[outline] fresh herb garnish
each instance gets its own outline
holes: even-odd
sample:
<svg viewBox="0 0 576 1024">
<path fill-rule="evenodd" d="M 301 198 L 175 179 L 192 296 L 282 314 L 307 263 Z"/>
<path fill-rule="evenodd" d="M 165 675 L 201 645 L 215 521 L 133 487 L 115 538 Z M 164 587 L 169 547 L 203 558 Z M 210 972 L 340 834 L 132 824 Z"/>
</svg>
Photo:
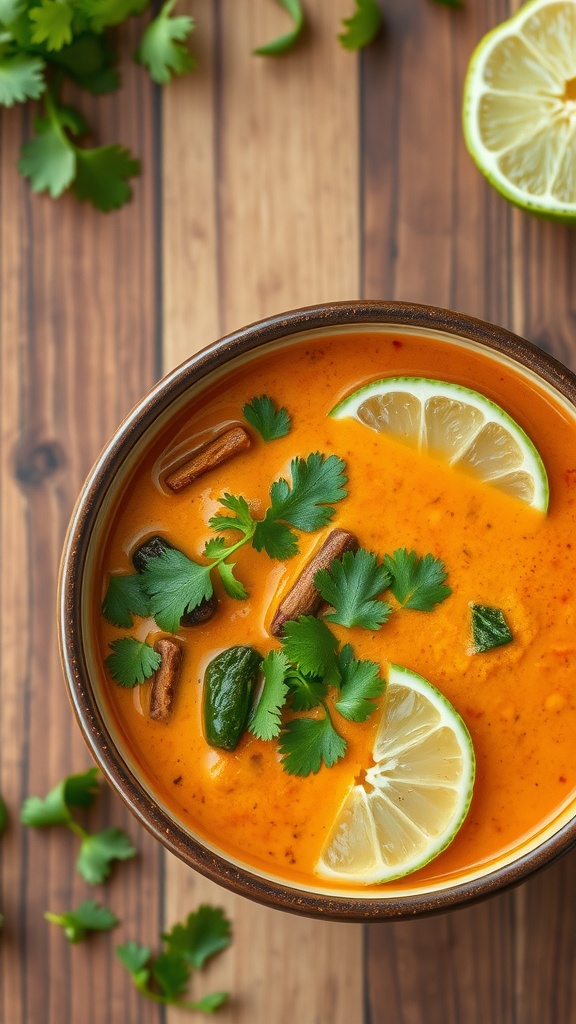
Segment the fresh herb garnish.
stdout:
<svg viewBox="0 0 576 1024">
<path fill-rule="evenodd" d="M 329 768 L 344 756 L 347 745 L 346 740 L 338 734 L 332 722 L 328 708 L 324 705 L 324 716 L 319 718 L 296 718 L 290 721 L 281 734 L 279 745 L 283 767 L 289 774 L 304 776 L 318 772 L 323 764 Z"/>
<path fill-rule="evenodd" d="M 382 20 L 381 12 L 377 0 L 355 0 L 355 11 L 348 19 L 343 19 L 344 32 L 338 37 L 343 47 L 350 50 L 357 50 L 369 44 L 376 36 L 381 28 Z"/>
<path fill-rule="evenodd" d="M 66 937 L 69 943 L 75 944 L 84 940 L 89 933 L 107 931 L 113 929 L 119 923 L 117 917 L 108 909 L 91 900 L 87 900 L 80 904 L 76 909 L 59 914 L 49 912 L 45 912 L 44 916 L 46 920 L 63 928 Z"/>
<path fill-rule="evenodd" d="M 133 858 L 137 852 L 126 834 L 119 829 L 109 828 L 94 834 L 89 833 L 73 818 L 71 807 L 87 808 L 91 805 L 98 791 L 98 768 L 91 768 L 87 772 L 66 777 L 43 798 L 32 796 L 25 800 L 21 813 L 21 821 L 27 826 L 39 828 L 61 825 L 66 826 L 80 838 L 81 844 L 76 866 L 79 873 L 90 884 L 99 884 L 110 875 L 112 861 Z"/>
<path fill-rule="evenodd" d="M 452 592 L 450 587 L 444 584 L 447 572 L 442 561 L 431 554 L 419 557 L 414 550 L 409 552 L 405 549 L 398 549 L 391 555 L 384 555 L 384 564 L 391 577 L 390 590 L 402 607 L 423 611 L 431 611 L 435 605 L 445 600 Z"/>
<path fill-rule="evenodd" d="M 153 80 L 159 85 L 168 84 L 174 75 L 181 75 L 195 68 L 197 62 L 184 43 L 194 28 L 194 20 L 188 15 L 173 17 L 172 12 L 176 4 L 176 0 L 167 0 L 156 17 L 148 26 L 144 32 L 141 43 L 136 53 L 136 59 L 147 68 Z"/>
<path fill-rule="evenodd" d="M 392 578 L 390 573 L 377 559 L 373 553 L 361 548 L 356 552 L 348 551 L 339 559 L 333 561 L 329 569 L 321 569 L 315 574 L 314 583 L 324 599 L 334 608 L 334 612 L 327 614 L 325 619 L 347 627 L 360 626 L 370 630 L 377 630 L 386 622 L 392 610 L 391 606 L 382 600 L 377 600 L 378 596 L 389 587 Z"/>
<path fill-rule="evenodd" d="M 183 924 L 176 924 L 171 931 L 161 936 L 165 947 L 158 955 L 153 956 L 151 948 L 132 941 L 116 948 L 116 955 L 129 972 L 138 991 L 153 1002 L 211 1014 L 228 1000 L 228 992 L 214 992 L 194 1002 L 182 998 L 187 991 L 193 971 L 202 969 L 208 959 L 226 948 L 231 940 L 230 922 L 221 909 L 207 905 L 201 905 L 198 910 L 190 914 Z"/>
<path fill-rule="evenodd" d="M 293 25 L 292 29 L 283 35 L 260 47 L 254 50 L 254 54 L 262 56 L 278 56 L 287 52 L 295 45 L 303 29 L 305 20 L 301 0 L 277 0 L 277 3 L 285 9 L 292 19 Z"/>
<path fill-rule="evenodd" d="M 270 651 L 264 660 L 261 667 L 264 678 L 264 685 L 258 702 L 252 713 L 248 723 L 248 729 L 253 735 L 262 740 L 270 740 L 278 736 L 282 727 L 281 710 L 285 703 L 288 691 L 288 685 L 285 678 L 288 665 L 288 659 L 281 651 Z"/>
<path fill-rule="evenodd" d="M 111 641 L 110 646 L 113 653 L 106 658 L 106 664 L 111 675 L 118 684 L 124 687 L 129 688 L 142 683 L 153 675 L 160 665 L 161 661 L 161 655 L 145 642 L 141 642 L 131 636 Z M 175 632 L 178 625 L 170 631 Z"/>
<path fill-rule="evenodd" d="M 338 663 L 341 676 L 340 691 L 340 697 L 335 706 L 337 711 L 346 719 L 357 722 L 363 722 L 375 711 L 374 699 L 382 695 L 384 691 L 384 682 L 380 675 L 380 666 L 375 662 L 367 660 L 358 660 L 353 657 L 352 647 L 348 643 L 342 649 L 339 656 Z"/>
<path fill-rule="evenodd" d="M 287 549 L 293 554 L 298 553 L 297 538 L 289 526 L 305 532 L 313 532 L 328 524 L 336 511 L 330 506 L 346 496 L 345 485 L 347 481 L 344 462 L 335 455 L 325 456 L 317 452 L 309 455 L 307 459 L 297 458 L 292 460 L 290 468 L 292 487 L 284 478 L 274 482 L 270 490 L 271 504 L 263 520 L 257 522 L 254 533 L 253 546 L 259 551 L 264 548 L 272 558 L 285 558 Z"/>
<path fill-rule="evenodd" d="M 270 490 L 271 504 L 263 520 L 255 520 L 244 497 L 225 494 L 219 504 L 232 515 L 217 514 L 208 523 L 215 532 L 236 531 L 241 537 L 230 544 L 220 535 L 208 541 L 203 552 L 209 563 L 203 564 L 194 561 L 176 549 L 168 549 L 156 558 L 149 559 L 142 573 L 143 588 L 150 600 L 150 611 L 160 628 L 170 632 L 177 632 L 181 617 L 213 594 L 211 572 L 217 568 L 226 591 L 232 598 L 243 600 L 248 596 L 247 591 L 234 575 L 234 564 L 227 561 L 236 551 L 249 542 L 259 551 L 263 549 L 273 558 L 287 558 L 298 552 L 298 539 L 291 527 L 310 533 L 331 520 L 335 510 L 328 504 L 346 497 L 344 464 L 340 458 L 313 453 L 306 459 L 294 459 L 291 464 L 292 487 L 284 478 L 273 483 Z"/>
<path fill-rule="evenodd" d="M 88 126 L 79 111 L 62 104 L 60 92 L 67 78 L 95 96 L 116 89 L 120 81 L 116 66 L 118 59 L 108 30 L 134 15 L 141 15 L 150 5 L 150 0 L 43 0 L 23 0 L 19 3 L 6 0 L 0 6 L 0 103 L 6 106 L 43 97 L 45 115 L 35 121 L 36 135 L 22 146 L 19 168 L 36 192 L 48 191 L 55 198 L 71 187 L 79 199 L 90 201 L 98 210 L 107 211 L 120 207 L 131 198 L 132 190 L 128 180 L 140 173 L 140 164 L 128 150 L 117 144 L 91 148 L 77 143 L 78 139 L 89 134 Z M 194 21 L 189 16 L 172 17 L 176 0 L 168 0 L 145 29 L 136 58 L 147 67 L 154 81 L 164 83 L 194 67 L 195 62 L 184 43 L 194 28 Z"/>
<path fill-rule="evenodd" d="M 281 438 L 289 433 L 291 422 L 290 417 L 285 407 L 277 409 L 272 399 L 266 395 L 254 398 L 243 406 L 243 414 L 248 423 L 256 429 L 265 442 Z"/>
<path fill-rule="evenodd" d="M 108 586 L 102 606 L 102 613 L 109 622 L 121 628 L 130 628 L 133 624 L 133 616 L 146 617 L 149 613 L 149 600 L 143 589 L 141 575 L 136 573 L 127 575 L 110 575 Z"/>
<path fill-rule="evenodd" d="M 345 754 L 347 743 L 335 726 L 327 699 L 329 685 L 336 690 L 335 711 L 350 721 L 363 722 L 377 709 L 375 699 L 381 695 L 385 686 L 375 662 L 355 660 L 350 645 L 345 645 L 339 653 L 337 639 L 323 621 L 311 616 L 301 616 L 297 621 L 287 621 L 282 639 L 283 651 L 270 653 L 264 661 L 265 684 L 248 726 L 249 730 L 260 739 L 269 740 L 279 737 L 279 749 L 283 767 L 288 773 L 303 776 L 318 772 L 323 765 L 330 767 Z M 296 717 L 283 722 L 282 713 L 284 707 L 295 713 L 315 712 L 312 717 Z"/>
<path fill-rule="evenodd" d="M 483 653 L 496 647 L 505 645 L 513 641 L 514 637 L 507 623 L 503 612 L 500 608 L 480 605 L 471 604 L 472 635 L 473 641 L 473 653 Z"/>
</svg>

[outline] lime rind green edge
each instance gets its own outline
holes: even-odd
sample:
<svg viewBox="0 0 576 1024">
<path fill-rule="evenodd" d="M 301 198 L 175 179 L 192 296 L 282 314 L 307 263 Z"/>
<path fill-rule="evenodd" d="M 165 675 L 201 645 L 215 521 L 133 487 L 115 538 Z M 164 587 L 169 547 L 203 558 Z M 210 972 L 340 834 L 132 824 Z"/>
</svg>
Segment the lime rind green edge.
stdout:
<svg viewBox="0 0 576 1024">
<path fill-rule="evenodd" d="M 395 881 L 408 876 L 423 868 L 442 853 L 450 845 L 461 828 L 469 812 L 473 794 L 476 771 L 476 760 L 473 742 L 465 722 L 447 698 L 431 683 L 424 677 L 410 669 L 390 662 L 387 686 L 409 682 L 413 685 L 416 680 L 418 690 L 434 697 L 433 704 L 440 705 L 448 711 L 451 723 L 459 735 L 461 748 L 469 753 L 467 789 L 459 808 L 459 812 L 451 831 L 446 835 L 441 836 L 437 843 L 431 846 L 429 854 L 408 869 L 395 873 L 391 873 L 366 883 L 366 888 Z M 317 868 L 318 874 L 326 879 L 340 877 L 337 872 L 322 871 Z M 349 790 L 345 798 L 349 795 Z"/>
<path fill-rule="evenodd" d="M 516 437 L 523 448 L 530 455 L 533 465 L 530 469 L 534 477 L 536 489 L 536 504 L 530 505 L 543 512 L 547 512 L 549 500 L 549 482 L 543 461 L 536 447 L 524 430 L 509 414 L 496 403 L 480 393 L 461 385 L 433 378 L 391 377 L 374 381 L 358 389 L 338 403 L 327 414 L 333 418 L 345 418 L 349 416 L 356 418 L 355 411 L 363 396 L 367 396 L 371 393 L 378 394 L 378 389 L 383 387 L 391 391 L 391 386 L 402 385 L 411 386 L 423 384 L 437 384 L 449 391 L 472 397 L 482 407 L 488 407 L 497 413 L 511 429 L 511 433 Z M 495 483 L 495 479 L 486 483 Z"/>
<path fill-rule="evenodd" d="M 462 749 L 469 751 L 469 775 L 466 793 L 461 802 L 458 816 L 450 833 L 441 837 L 436 845 L 432 846 L 429 855 L 408 870 L 393 874 L 388 874 L 370 885 L 376 885 L 394 881 L 407 876 L 423 868 L 449 847 L 460 830 L 469 812 L 473 794 L 476 772 L 476 762 L 474 745 L 468 729 L 461 716 L 440 690 L 424 677 L 410 669 L 394 663 L 389 664 L 388 684 L 402 684 L 405 680 L 411 683 L 417 682 L 419 690 L 427 695 L 433 694 L 437 705 L 439 704 L 447 710 L 454 729 L 460 733 L 459 737 Z"/>
<path fill-rule="evenodd" d="M 492 186 L 505 198 L 517 207 L 540 217 L 570 225 L 576 225 L 576 207 L 563 204 L 553 200 L 554 206 L 526 197 L 527 193 L 513 187 L 505 176 L 495 173 L 485 166 L 480 154 L 485 148 L 479 139 L 476 129 L 476 120 L 472 112 L 472 98 L 477 75 L 484 53 L 494 42 L 514 33 L 512 28 L 525 21 L 533 11 L 546 4 L 548 0 L 530 0 L 510 17 L 490 31 L 483 37 L 473 52 L 464 83 L 462 120 L 464 137 L 467 148 L 477 167 Z"/>
</svg>

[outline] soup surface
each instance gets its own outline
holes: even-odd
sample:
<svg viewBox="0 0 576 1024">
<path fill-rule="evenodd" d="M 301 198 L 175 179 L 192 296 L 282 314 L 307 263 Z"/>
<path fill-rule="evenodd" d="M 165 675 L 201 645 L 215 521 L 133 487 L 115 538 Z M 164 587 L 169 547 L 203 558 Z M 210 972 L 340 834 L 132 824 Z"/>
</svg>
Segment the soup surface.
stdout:
<svg viewBox="0 0 576 1024">
<path fill-rule="evenodd" d="M 576 423 L 572 414 L 526 375 L 470 346 L 397 332 L 357 331 L 296 343 L 249 361 L 196 396 L 141 459 L 115 506 L 95 576 L 94 627 L 100 662 L 102 698 L 147 787 L 184 826 L 250 869 L 303 886 L 326 887 L 315 875 L 315 866 L 347 791 L 369 764 L 379 713 L 362 723 L 338 719 L 338 731 L 349 741 L 345 756 L 333 766 L 302 778 L 283 770 L 276 742 L 263 742 L 246 732 L 233 752 L 208 746 L 202 727 L 202 683 L 206 666 L 215 655 L 234 644 L 253 645 L 262 655 L 281 646 L 268 629 L 283 594 L 333 526 L 354 531 L 362 547 L 381 555 L 399 548 L 432 554 L 445 564 L 452 595 L 429 612 L 395 611 L 379 631 L 331 626 L 341 643 L 351 642 L 356 656 L 379 662 L 384 676 L 390 662 L 408 667 L 436 685 L 463 717 L 475 746 L 477 769 L 473 801 L 465 823 L 449 847 L 424 868 L 393 886 L 397 889 L 455 881 L 533 836 L 573 799 L 576 786 L 576 592 Z M 300 552 L 283 563 L 247 545 L 235 554 L 236 572 L 250 594 L 244 602 L 231 599 L 215 579 L 220 608 L 210 622 L 179 630 L 184 659 L 174 710 L 167 723 L 152 721 L 147 714 L 150 683 L 124 690 L 111 679 L 105 665 L 110 642 L 127 634 L 152 643 L 160 634 L 153 619 L 137 619 L 129 632 L 109 624 L 99 612 L 110 574 L 134 572 L 130 556 L 141 542 L 156 533 L 199 562 L 222 494 L 244 495 L 255 518 L 265 513 L 271 483 L 288 474 L 291 459 L 315 452 L 338 455 L 346 462 L 348 496 L 336 504 L 331 526 L 313 534 L 299 533 Z M 457 382 L 480 392 L 503 407 L 525 430 L 541 454 L 550 482 L 550 504 L 547 516 L 441 462 L 371 430 L 355 420 L 332 420 L 327 413 L 345 396 L 370 380 L 399 375 L 423 376 Z M 243 423 L 243 404 L 265 393 L 289 411 L 292 425 L 288 435 L 266 444 L 249 426 L 252 446 L 175 494 L 162 484 L 167 468 L 181 455 L 227 424 Z M 470 602 L 502 608 L 514 636 L 513 642 L 478 655 L 471 653 Z"/>
</svg>

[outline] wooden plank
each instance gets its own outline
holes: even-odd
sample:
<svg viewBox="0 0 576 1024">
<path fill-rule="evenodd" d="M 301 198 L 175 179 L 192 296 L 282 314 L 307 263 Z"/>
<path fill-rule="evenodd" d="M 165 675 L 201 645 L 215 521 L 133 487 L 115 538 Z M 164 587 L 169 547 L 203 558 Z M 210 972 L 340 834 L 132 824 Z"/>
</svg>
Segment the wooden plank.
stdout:
<svg viewBox="0 0 576 1024">
<path fill-rule="evenodd" d="M 405 0 L 387 4 L 388 38 L 363 56 L 364 252 L 364 294 L 394 297 L 453 307 L 509 327 L 576 366 L 576 348 L 572 328 L 571 270 L 575 257 L 574 233 L 514 211 L 482 178 L 465 150 L 460 125 L 462 83 L 471 51 L 481 36 L 509 13 L 508 4 L 495 0 L 457 12 Z M 576 944 L 571 933 L 570 906 L 574 883 L 568 858 L 518 889 L 476 907 L 433 919 L 370 927 L 367 945 L 368 1018 L 371 1024 L 472 1024 L 574 1020 L 574 974 Z"/>
<path fill-rule="evenodd" d="M 14 109 L 2 119 L 1 246 L 2 269 L 0 406 L 1 438 L 0 547 L 2 551 L 0 641 L 2 775 L 0 786 L 13 816 L 0 850 L 5 922 L 1 974 L 0 1016 L 13 1024 L 60 1024 L 64 1021 L 100 1024 L 114 1020 L 150 1022 L 159 1019 L 155 1008 L 144 1005 L 113 955 L 114 943 L 130 938 L 154 940 L 162 917 L 162 890 L 157 883 L 163 855 L 110 793 L 103 795 L 88 822 L 93 831 L 112 823 L 127 828 L 143 854 L 138 863 L 121 866 L 111 884 L 92 891 L 74 872 L 77 840 L 65 830 L 30 831 L 18 825 L 19 807 L 28 793 L 43 794 L 64 776 L 91 763 L 68 704 L 57 653 L 55 603 L 56 576 L 64 532 L 81 482 L 105 440 L 140 395 L 152 384 L 156 373 L 155 239 L 153 170 L 156 145 L 153 91 L 143 71 L 125 60 L 123 92 L 108 98 L 82 98 L 81 105 L 100 140 L 128 143 L 144 160 L 145 174 L 136 185 L 137 203 L 107 217 L 67 197 L 57 202 L 33 195 L 14 169 L 20 144 L 30 131 L 32 116 Z M 61 931 L 43 921 L 44 910 L 61 911 L 91 896 L 110 904 L 122 921 L 121 929 L 82 948 L 69 947 Z M 123 34 L 126 57 L 135 47 L 134 31 Z"/>
<path fill-rule="evenodd" d="M 217 336 L 267 314 L 313 302 L 357 296 L 359 285 L 357 66 L 355 57 L 342 51 L 335 37 L 341 17 L 350 13 L 345 0 L 321 0 L 313 6 L 311 28 L 302 47 L 277 62 L 251 56 L 251 49 L 286 30 L 286 17 L 279 7 L 265 2 L 239 6 L 235 0 L 225 0 L 208 11 L 197 12 L 197 51 L 201 62 L 200 76 L 176 84 L 165 94 L 163 107 L 164 203 L 163 218 L 165 369 Z M 347 1024 L 362 1018 L 362 932 L 358 926 L 312 922 L 261 908 L 222 890 L 170 859 L 166 879 L 166 924 L 206 900 L 225 906 L 233 919 L 235 940 L 229 952 L 211 967 L 199 993 L 220 987 L 233 991 L 233 1003 L 219 1014 L 222 1024 L 291 1024 L 295 1019 L 325 1024 Z M 177 1013 L 168 1012 L 167 1019 L 176 1023 Z"/>
</svg>

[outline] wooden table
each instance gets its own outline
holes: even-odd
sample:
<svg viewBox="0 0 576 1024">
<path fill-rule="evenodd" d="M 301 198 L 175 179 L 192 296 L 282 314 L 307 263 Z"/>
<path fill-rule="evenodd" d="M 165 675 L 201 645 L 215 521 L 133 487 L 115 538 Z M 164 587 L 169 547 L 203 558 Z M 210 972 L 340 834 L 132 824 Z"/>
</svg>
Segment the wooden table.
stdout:
<svg viewBox="0 0 576 1024">
<path fill-rule="evenodd" d="M 82 104 L 100 140 L 127 142 L 144 160 L 132 205 L 105 217 L 67 197 L 57 202 L 33 196 L 14 170 L 19 146 L 31 131 L 31 113 L 13 110 L 2 118 L 1 237 L 1 353 L 0 623 L 2 791 L 11 809 L 11 824 L 0 845 L 3 927 L 0 1019 L 7 1024 L 175 1024 L 186 1017 L 142 1001 L 113 955 L 115 943 L 133 938 L 155 945 L 159 931 L 207 899 L 228 908 L 234 923 L 235 944 L 198 984 L 198 993 L 214 985 L 232 990 L 235 998 L 218 1017 L 223 1024 L 565 1024 L 576 1022 L 576 862 L 574 853 L 513 892 L 441 918 L 366 927 L 301 920 L 253 905 L 216 888 L 162 851 L 108 791 L 90 818 L 93 828 L 113 823 L 127 828 L 141 852 L 138 861 L 123 865 L 95 896 L 113 907 L 123 921 L 115 933 L 72 948 L 43 918 L 43 910 L 61 911 L 92 895 L 74 872 L 75 840 L 61 829 L 39 832 L 20 827 L 17 813 L 26 794 L 43 794 L 67 773 L 89 766 L 89 758 L 68 706 L 56 644 L 55 585 L 63 534 L 81 483 L 103 443 L 135 402 L 164 372 L 213 339 L 261 316 L 303 304 L 361 296 L 406 299 L 452 307 L 508 326 L 576 368 L 575 301 L 576 233 L 514 211 L 484 182 L 465 151 L 460 124 L 461 88 L 469 55 L 479 37 L 517 6 L 504 0 L 465 0 L 465 11 L 452 11 L 426 0 L 385 0 L 387 32 L 358 58 L 339 47 L 335 36 L 352 0 L 308 0 L 310 28 L 299 50 L 276 62 L 250 56 L 253 47 L 285 29 L 285 15 L 269 0 L 188 2 L 198 22 L 193 44 L 200 69 L 160 93 L 128 58 L 135 44 L 131 29 L 122 35 L 126 58 L 122 93 Z"/>
</svg>

